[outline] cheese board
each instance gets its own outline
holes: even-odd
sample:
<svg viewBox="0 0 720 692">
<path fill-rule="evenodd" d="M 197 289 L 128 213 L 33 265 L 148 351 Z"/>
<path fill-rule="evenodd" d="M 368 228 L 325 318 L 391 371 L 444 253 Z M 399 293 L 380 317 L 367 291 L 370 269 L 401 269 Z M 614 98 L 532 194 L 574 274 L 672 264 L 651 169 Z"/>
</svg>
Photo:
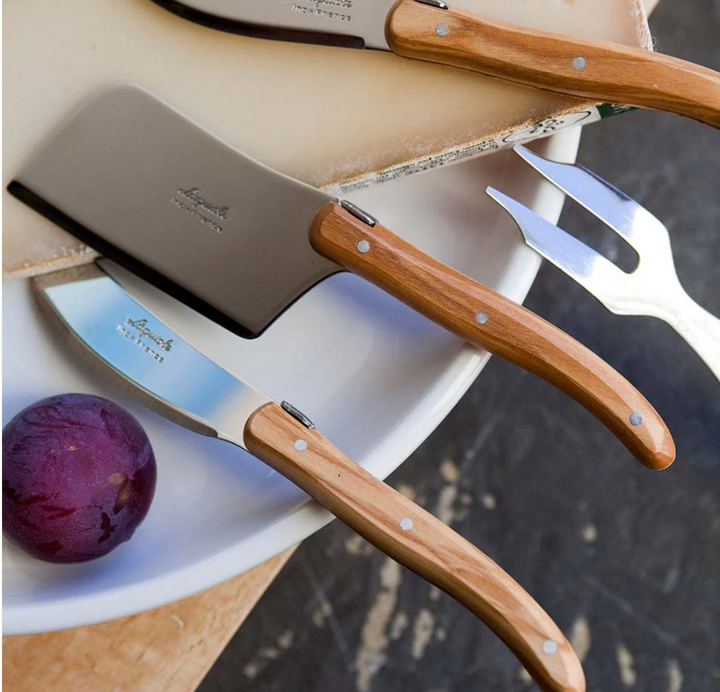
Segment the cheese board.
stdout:
<svg viewBox="0 0 720 692">
<path fill-rule="evenodd" d="M 39 142 L 64 115 L 99 89 L 121 83 L 134 84 L 155 93 L 241 151 L 286 174 L 331 192 L 342 188 L 346 193 L 363 186 L 488 153 L 521 140 L 549 134 L 573 123 L 585 123 L 600 115 L 593 102 L 502 82 L 479 74 L 403 58 L 389 53 L 267 41 L 220 31 L 186 20 L 147 0 L 75 0 L 38 9 L 31 3 L 14 0 L 5 7 L 4 56 L 9 64 L 23 66 L 6 73 L 4 87 L 6 137 L 3 158 L 3 188 Z M 604 0 L 601 12 L 595 0 L 556 1 L 552 0 L 460 0 L 458 7 L 481 9 L 495 19 L 519 21 L 538 29 L 549 29 L 646 48 L 652 46 L 645 14 L 640 0 Z M 27 275 L 88 262 L 94 254 L 81 243 L 30 212 L 4 192 L 3 207 L 3 273 Z"/>
</svg>

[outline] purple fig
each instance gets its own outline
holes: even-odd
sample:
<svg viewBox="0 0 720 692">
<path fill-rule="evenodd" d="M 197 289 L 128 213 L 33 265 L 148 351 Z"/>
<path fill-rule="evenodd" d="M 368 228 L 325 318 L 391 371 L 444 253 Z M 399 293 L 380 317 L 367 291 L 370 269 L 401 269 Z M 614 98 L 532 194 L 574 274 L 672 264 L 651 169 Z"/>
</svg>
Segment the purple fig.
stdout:
<svg viewBox="0 0 720 692">
<path fill-rule="evenodd" d="M 46 561 L 58 563 L 82 562 L 103 556 L 131 537 L 148 512 L 156 486 L 156 463 L 149 439 L 139 422 L 123 408 L 101 397 L 82 394 L 63 394 L 39 401 L 17 414 L 3 429 L 2 490 L 3 494 L 2 513 L 3 534 L 13 543 L 32 556 Z"/>
</svg>

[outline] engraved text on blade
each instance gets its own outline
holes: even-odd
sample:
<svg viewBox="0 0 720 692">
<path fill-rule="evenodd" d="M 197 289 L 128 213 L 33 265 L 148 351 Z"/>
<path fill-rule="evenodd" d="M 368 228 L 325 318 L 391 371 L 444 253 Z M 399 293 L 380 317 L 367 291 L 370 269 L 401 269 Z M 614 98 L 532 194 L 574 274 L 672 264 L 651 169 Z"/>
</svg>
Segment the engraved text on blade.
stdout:
<svg viewBox="0 0 720 692">
<path fill-rule="evenodd" d="M 328 19 L 346 22 L 352 21 L 351 15 L 341 11 L 335 10 L 350 10 L 353 5 L 353 0 L 306 0 L 291 3 L 291 11 L 303 14 L 316 16 Z"/>
<path fill-rule="evenodd" d="M 145 319 L 132 320 L 126 317 L 125 324 L 132 329 L 129 329 L 121 323 L 117 325 L 116 330 L 127 339 L 138 346 L 159 363 L 163 362 L 164 357 L 142 340 L 147 339 L 162 351 L 170 352 L 172 347 L 173 339 L 164 339 L 149 328 Z"/>
</svg>

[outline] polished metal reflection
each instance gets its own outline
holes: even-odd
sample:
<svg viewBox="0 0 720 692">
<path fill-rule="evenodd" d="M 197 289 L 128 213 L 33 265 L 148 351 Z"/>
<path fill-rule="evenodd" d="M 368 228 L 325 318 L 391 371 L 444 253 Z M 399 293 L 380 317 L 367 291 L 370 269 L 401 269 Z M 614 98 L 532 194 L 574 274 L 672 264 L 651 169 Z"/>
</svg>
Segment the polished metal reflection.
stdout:
<svg viewBox="0 0 720 692">
<path fill-rule="evenodd" d="M 311 419 L 308 417 L 301 411 L 287 401 L 281 401 L 281 408 L 284 410 L 304 426 L 309 429 L 315 429 L 315 426 Z"/>
<path fill-rule="evenodd" d="M 573 236 L 547 221 L 523 205 L 493 188 L 488 188 L 486 192 L 510 213 L 520 228 L 528 245 L 583 286 L 615 314 L 654 316 L 667 322 L 687 341 L 720 380 L 720 320 L 693 301 L 684 290 L 676 273 L 669 234 L 662 222 L 630 197 L 582 166 L 549 161 L 521 146 L 516 146 L 515 151 L 548 180 L 584 207 L 624 239 L 639 255 L 639 264 L 633 272 L 628 273 Z"/>
<path fill-rule="evenodd" d="M 340 206 L 367 225 L 373 228 L 377 223 L 377 219 L 350 201 L 343 199 L 338 199 Z"/>
<path fill-rule="evenodd" d="M 443 1 L 445 0 L 415 0 L 416 2 L 440 9 L 445 10 L 449 9 L 449 5 Z"/>
<path fill-rule="evenodd" d="M 196 432 L 221 438 L 244 447 L 243 430 L 249 416 L 270 399 L 216 364 L 185 341 L 136 301 L 113 279 L 97 268 L 90 276 L 78 276 L 76 271 L 69 270 L 36 280 L 37 294 L 81 343 L 129 383 L 154 400 L 153 408 L 172 420 Z"/>
</svg>

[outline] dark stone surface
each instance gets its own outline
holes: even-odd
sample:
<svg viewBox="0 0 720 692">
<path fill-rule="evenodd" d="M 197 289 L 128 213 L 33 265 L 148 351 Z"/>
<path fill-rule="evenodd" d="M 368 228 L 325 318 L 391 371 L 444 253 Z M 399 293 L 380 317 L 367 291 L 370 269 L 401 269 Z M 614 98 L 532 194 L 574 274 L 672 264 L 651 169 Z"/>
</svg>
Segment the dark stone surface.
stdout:
<svg viewBox="0 0 720 692">
<path fill-rule="evenodd" d="M 661 475 L 645 470 L 586 412 L 550 386 L 496 358 L 435 433 L 388 481 L 396 487 L 411 488 L 418 502 L 452 522 L 452 526 L 492 556 L 542 603 L 568 635 L 586 651 L 585 664 L 589 691 L 714 692 L 720 688 L 720 387 L 701 362 L 666 324 L 647 318 L 617 318 L 551 266 L 543 267 L 526 305 L 577 337 L 619 369 L 654 403 L 675 434 L 679 453 L 676 465 Z M 337 521 L 304 543 L 253 612 L 201 686 L 199 692 L 335 692 L 343 690 L 458 692 L 470 689 L 509 692 L 531 689 L 505 647 L 463 608 L 358 539 Z M 690 294 L 715 314 L 720 313 L 720 132 L 678 118 L 647 112 L 624 115 L 586 129 L 579 160 L 620 187 L 664 220 L 672 235 L 679 276 Z M 720 4 L 715 0 L 664 0 L 652 22 L 660 50 L 720 69 Z M 602 232 L 575 205 L 567 204 L 561 223 L 566 229 L 593 228 L 584 238 L 610 256 L 619 252 L 622 244 L 612 233 Z"/>
</svg>

